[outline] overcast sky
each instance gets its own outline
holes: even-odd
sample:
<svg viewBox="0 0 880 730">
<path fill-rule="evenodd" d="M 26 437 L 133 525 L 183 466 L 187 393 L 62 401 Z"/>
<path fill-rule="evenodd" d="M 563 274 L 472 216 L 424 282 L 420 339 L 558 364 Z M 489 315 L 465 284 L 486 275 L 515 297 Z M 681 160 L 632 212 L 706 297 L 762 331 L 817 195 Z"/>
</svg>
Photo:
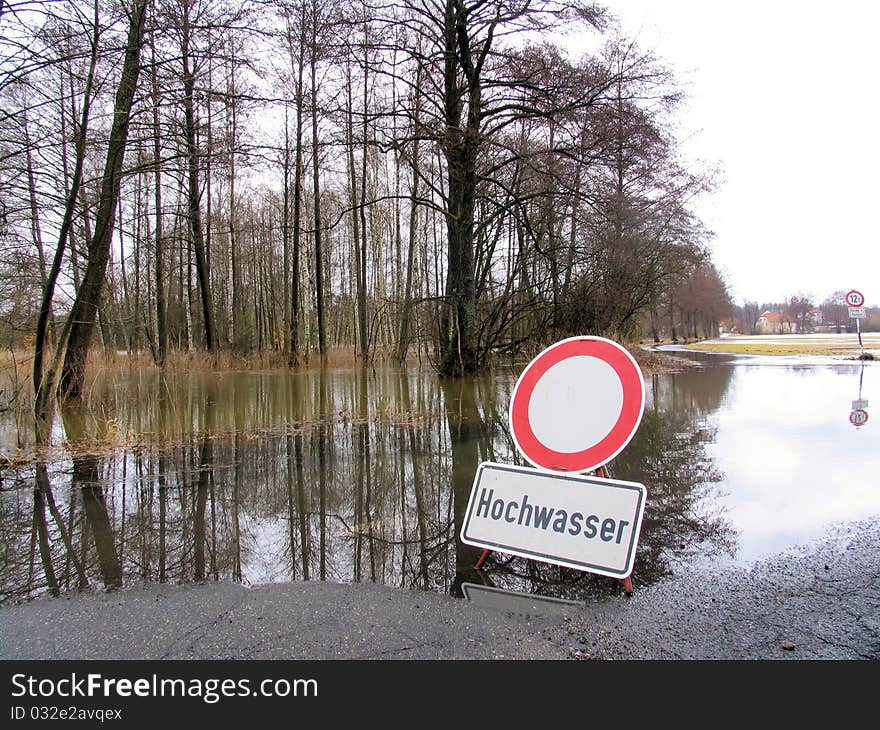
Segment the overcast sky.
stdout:
<svg viewBox="0 0 880 730">
<path fill-rule="evenodd" d="M 693 0 L 605 0 L 605 6 L 620 19 L 624 33 L 655 53 L 675 71 L 690 97 L 682 111 L 684 127 L 694 133 L 686 148 L 690 155 L 721 163 L 722 185 L 699 207 L 700 216 L 715 233 L 714 260 L 725 275 L 736 303 L 746 299 L 764 302 L 781 300 L 795 293 L 807 293 L 818 303 L 835 290 L 857 288 L 864 293 L 868 307 L 880 304 L 880 246 L 877 217 L 880 207 L 880 46 L 876 39 L 880 23 L 880 2 L 840 0 L 836 3 L 786 0 L 740 0 L 736 3 Z"/>
</svg>

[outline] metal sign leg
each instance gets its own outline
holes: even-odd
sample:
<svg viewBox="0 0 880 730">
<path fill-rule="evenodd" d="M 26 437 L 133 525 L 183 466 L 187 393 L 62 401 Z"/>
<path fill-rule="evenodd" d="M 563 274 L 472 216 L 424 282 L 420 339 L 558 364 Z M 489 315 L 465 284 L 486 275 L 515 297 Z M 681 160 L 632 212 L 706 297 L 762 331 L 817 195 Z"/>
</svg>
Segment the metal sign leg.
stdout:
<svg viewBox="0 0 880 730">
<path fill-rule="evenodd" d="M 484 549 L 480 557 L 474 566 L 474 569 L 480 570 L 490 555 L 492 551 L 488 549 Z"/>
</svg>

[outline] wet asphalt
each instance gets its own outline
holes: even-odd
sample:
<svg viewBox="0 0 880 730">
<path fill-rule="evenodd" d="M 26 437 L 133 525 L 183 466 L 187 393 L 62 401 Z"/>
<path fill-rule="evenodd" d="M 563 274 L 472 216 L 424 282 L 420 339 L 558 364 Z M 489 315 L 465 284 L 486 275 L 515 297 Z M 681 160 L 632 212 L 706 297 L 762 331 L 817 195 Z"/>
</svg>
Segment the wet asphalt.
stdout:
<svg viewBox="0 0 880 730">
<path fill-rule="evenodd" d="M 251 587 L 222 582 L 197 585 L 138 587 L 107 593 L 90 593 L 40 599 L 0 609 L 0 659 L 286 659 L 290 660 L 459 659 L 754 659 L 765 660 L 830 659 L 851 660 L 880 658 L 880 530 L 875 520 L 843 526 L 811 546 L 747 566 L 690 568 L 652 587 L 636 586 L 635 594 L 571 606 L 546 606 L 477 600 L 471 602 L 437 594 L 399 590 L 371 584 L 349 585 L 320 582 L 302 582 Z"/>
</svg>

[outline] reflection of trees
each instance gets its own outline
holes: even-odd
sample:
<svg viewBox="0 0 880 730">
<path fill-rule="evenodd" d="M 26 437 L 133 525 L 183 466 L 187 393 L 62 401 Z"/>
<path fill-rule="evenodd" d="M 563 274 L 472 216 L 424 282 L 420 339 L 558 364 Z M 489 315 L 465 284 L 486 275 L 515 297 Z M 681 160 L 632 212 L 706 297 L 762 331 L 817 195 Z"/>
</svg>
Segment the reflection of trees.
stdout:
<svg viewBox="0 0 880 730">
<path fill-rule="evenodd" d="M 36 449 L 34 462 L 28 466 L 23 465 L 7 473 L 0 485 L 0 594 L 0 603 L 23 596 L 36 594 L 47 591 L 54 596 L 71 587 L 87 587 L 88 581 L 82 563 L 73 549 L 74 543 L 71 538 L 72 524 L 67 523 L 52 488 L 49 463 L 46 452 L 53 421 L 51 416 L 47 419 L 36 419 L 34 433 Z M 71 504 L 75 504 L 76 492 L 72 492 Z"/>
<path fill-rule="evenodd" d="M 37 486 L 34 490 L 34 526 L 33 535 L 39 546 L 39 550 L 48 589 L 52 595 L 59 596 L 60 592 L 52 560 L 45 510 L 45 491 Z"/>
<path fill-rule="evenodd" d="M 331 517 L 341 529 L 343 539 L 352 544 L 354 565 L 351 570 L 355 580 L 364 579 L 363 570 L 358 568 L 358 561 L 369 562 L 370 580 L 425 589 L 445 586 L 448 581 L 453 522 L 447 476 L 448 466 L 440 456 L 445 448 L 445 432 L 439 419 L 437 381 L 417 373 L 415 378 L 407 372 L 361 370 L 355 385 L 356 408 L 350 412 L 351 424 L 342 428 L 351 432 L 353 462 L 350 466 L 341 454 L 332 462 L 334 489 L 340 496 L 336 502 L 346 513 L 335 512 Z"/>
<path fill-rule="evenodd" d="M 479 462 L 480 440 L 485 441 L 485 431 L 477 403 L 475 382 L 472 378 L 442 379 L 443 400 L 450 442 L 452 474 L 451 483 L 453 496 L 456 549 L 454 592 L 460 593 L 460 582 L 470 579 L 471 570 L 483 550 L 461 543 L 458 537 L 466 509 L 477 466 Z"/>
<path fill-rule="evenodd" d="M 325 419 L 328 413 L 328 396 L 327 371 L 322 368 L 319 372 L 315 385 L 315 400 L 318 404 L 318 428 L 312 443 L 317 453 L 317 479 L 319 495 L 318 516 L 320 526 L 319 539 L 319 579 L 323 581 L 327 579 L 327 517 L 328 503 L 327 499 L 328 435 L 326 428 Z"/>
<path fill-rule="evenodd" d="M 646 411 L 637 434 L 613 464 L 613 477 L 645 484 L 648 496 L 633 574 L 635 583 L 650 584 L 669 574 L 673 563 L 700 553 L 733 552 L 735 535 L 723 516 L 713 511 L 711 496 L 715 486 L 723 477 L 706 451 L 706 445 L 712 442 L 715 433 L 686 412 L 664 412 Z M 485 571 L 492 584 L 508 589 L 576 599 L 619 591 L 616 581 L 538 562 L 494 554 Z"/>
<path fill-rule="evenodd" d="M 357 408 L 358 424 L 353 426 L 354 436 L 354 452 L 356 460 L 356 486 L 354 510 L 355 525 L 363 525 L 363 529 L 357 531 L 354 537 L 354 580 L 359 583 L 362 579 L 363 546 L 365 541 L 369 555 L 370 573 L 370 581 L 376 581 L 376 565 L 374 545 L 374 522 L 372 512 L 372 499 L 373 473 L 375 466 L 371 458 L 371 433 L 370 404 L 368 398 L 368 390 L 369 374 L 366 366 L 359 368 L 355 375 L 357 391 Z"/>
<path fill-rule="evenodd" d="M 121 561 L 116 548 L 116 535 L 109 515 L 101 472 L 103 460 L 93 453 L 94 445 L 88 433 L 83 412 L 77 407 L 62 409 L 62 416 L 68 439 L 72 446 L 72 490 L 78 491 L 82 498 L 82 504 L 85 520 L 82 530 L 90 534 L 94 544 L 101 577 L 106 588 L 122 586 L 123 581 Z M 94 438 L 101 441 L 106 435 L 100 432 Z M 87 542 L 83 539 L 83 549 Z"/>
<path fill-rule="evenodd" d="M 134 580 L 177 583 L 206 578 L 257 581 L 321 578 L 338 581 L 369 580 L 396 586 L 456 592 L 462 580 L 485 580 L 510 589 L 574 598 L 597 592 L 619 590 L 615 581 L 495 553 L 485 573 L 476 576 L 470 571 L 482 551 L 458 543 L 458 531 L 479 461 L 518 461 L 506 429 L 506 411 L 514 378 L 512 372 L 447 382 L 422 372 L 379 368 L 268 373 L 137 376 L 130 393 L 107 386 L 108 406 L 65 415 L 69 456 L 28 471 L 27 487 L 0 494 L 0 534 L 4 544 L 0 575 L 4 599 L 89 584 L 112 586 Z M 640 432 L 613 465 L 614 476 L 644 483 L 650 494 L 634 578 L 646 583 L 667 572 L 673 561 L 705 546 L 724 549 L 730 534 L 721 518 L 699 510 L 717 475 L 705 451 L 713 433 L 699 427 L 703 416 L 720 402 L 731 375 L 722 367 L 656 380 Z M 131 432 L 140 435 L 132 442 L 117 443 Z"/>
<path fill-rule="evenodd" d="M 78 558 L 71 540 L 69 527 L 65 522 L 57 506 L 49 475 L 48 467 L 45 459 L 41 457 L 35 462 L 34 512 L 36 525 L 38 529 L 40 549 L 46 577 L 49 584 L 50 591 L 55 592 L 58 588 L 57 584 L 53 589 L 53 568 L 50 544 L 50 531 L 45 514 L 46 506 L 53 519 L 54 527 L 60 536 L 66 555 L 64 575 L 69 575 L 70 564 L 74 567 L 77 578 L 77 586 L 83 588 L 89 586 L 84 567 Z M 77 492 L 72 491 L 72 501 Z"/>
<path fill-rule="evenodd" d="M 417 584 L 424 590 L 429 589 L 428 519 L 425 496 L 424 477 L 421 459 L 417 457 L 418 451 L 417 439 L 418 435 L 415 423 L 411 420 L 400 428 L 399 443 L 399 456 L 401 493 L 405 494 L 407 479 L 407 449 L 409 454 L 412 474 L 412 490 L 415 501 L 415 514 L 417 526 L 418 563 L 416 568 Z M 410 391 L 410 382 L 407 373 L 403 371 L 398 380 L 403 413 L 409 414 L 412 410 Z M 403 534 L 407 533 L 405 499 L 402 504 Z M 408 543 L 404 539 L 402 547 L 404 565 L 408 562 Z"/>
<path fill-rule="evenodd" d="M 303 434 L 289 432 L 285 437 L 285 446 L 286 468 L 285 479 L 287 491 L 288 546 L 291 578 L 297 578 L 297 570 L 301 565 L 301 576 L 305 581 L 310 579 L 309 563 L 310 557 L 310 537 L 304 480 L 303 455 Z M 285 406 L 285 417 L 289 424 L 294 424 L 301 417 L 298 397 L 301 378 L 294 378 L 284 392 Z M 300 563 L 297 562 L 297 554 L 300 554 Z"/>
<path fill-rule="evenodd" d="M 714 441 L 714 431 L 696 421 L 685 413 L 660 413 L 647 411 L 637 434 L 627 448 L 614 462 L 614 477 L 646 484 L 648 496 L 634 574 L 635 579 L 644 582 L 653 582 L 669 573 L 671 563 L 698 553 L 733 552 L 735 537 L 732 527 L 712 506 L 711 497 L 716 484 L 724 478 L 706 451 L 706 445 Z"/>
<path fill-rule="evenodd" d="M 109 517 L 103 486 L 100 484 L 97 464 L 92 463 L 95 459 L 87 458 L 79 461 L 84 462 L 74 466 L 73 485 L 81 490 L 84 512 L 86 519 L 85 525 L 90 532 L 95 545 L 101 576 L 106 588 L 122 586 L 123 581 L 121 564 L 116 550 L 114 529 Z"/>
<path fill-rule="evenodd" d="M 653 374 L 648 377 L 646 399 L 646 411 L 660 411 L 679 413 L 687 413 L 694 417 L 707 414 L 719 408 L 727 394 L 733 376 L 734 368 L 732 364 L 719 360 L 715 353 L 708 356 L 715 359 L 708 367 L 676 373 Z"/>
</svg>

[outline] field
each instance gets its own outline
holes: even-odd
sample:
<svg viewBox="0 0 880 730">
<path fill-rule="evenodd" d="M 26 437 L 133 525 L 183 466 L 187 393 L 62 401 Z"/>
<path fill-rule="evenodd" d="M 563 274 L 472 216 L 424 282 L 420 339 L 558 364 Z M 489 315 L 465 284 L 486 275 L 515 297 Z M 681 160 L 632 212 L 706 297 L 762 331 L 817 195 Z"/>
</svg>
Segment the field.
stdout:
<svg viewBox="0 0 880 730">
<path fill-rule="evenodd" d="M 730 335 L 715 339 L 687 345 L 686 349 L 736 354 L 783 356 L 803 355 L 810 356 L 827 356 L 841 358 L 858 358 L 860 351 L 857 334 L 833 334 L 823 333 L 808 335 L 781 335 L 747 336 Z M 862 333 L 862 342 L 866 354 L 876 357 L 880 356 L 880 333 Z"/>
</svg>

